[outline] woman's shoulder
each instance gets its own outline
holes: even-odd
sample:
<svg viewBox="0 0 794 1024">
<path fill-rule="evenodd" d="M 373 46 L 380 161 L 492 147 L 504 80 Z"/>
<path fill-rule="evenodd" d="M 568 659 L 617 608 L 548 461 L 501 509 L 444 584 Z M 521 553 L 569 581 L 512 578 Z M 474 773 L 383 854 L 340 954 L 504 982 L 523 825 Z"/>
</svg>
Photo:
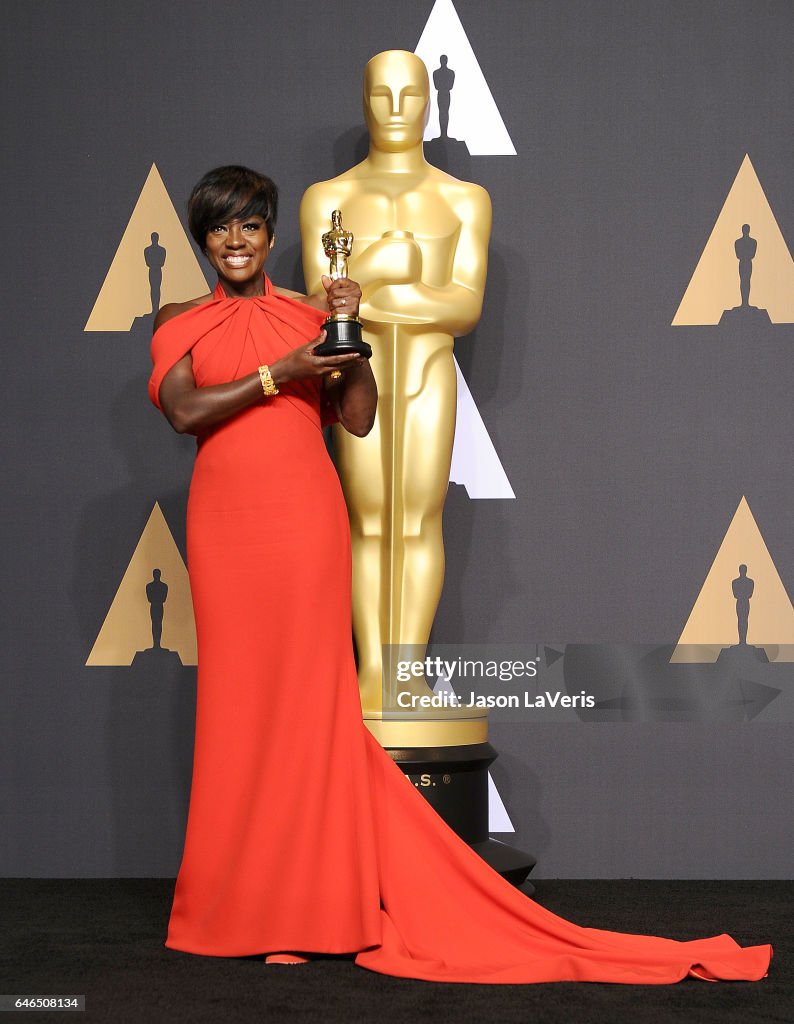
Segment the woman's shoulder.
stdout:
<svg viewBox="0 0 794 1024">
<path fill-rule="evenodd" d="M 212 292 L 183 302 L 177 302 L 169 303 L 161 307 L 158 312 L 154 322 L 154 329 L 155 331 L 164 324 L 175 317 L 191 309 L 211 301 L 213 297 Z"/>
<path fill-rule="evenodd" d="M 279 296 L 284 297 L 327 315 L 328 310 L 325 292 L 306 295 L 306 294 L 281 287 L 272 285 L 273 293 Z"/>
<path fill-rule="evenodd" d="M 299 301 L 306 302 L 308 297 L 305 294 L 272 284 L 273 292 L 277 295 L 279 295 Z"/>
</svg>

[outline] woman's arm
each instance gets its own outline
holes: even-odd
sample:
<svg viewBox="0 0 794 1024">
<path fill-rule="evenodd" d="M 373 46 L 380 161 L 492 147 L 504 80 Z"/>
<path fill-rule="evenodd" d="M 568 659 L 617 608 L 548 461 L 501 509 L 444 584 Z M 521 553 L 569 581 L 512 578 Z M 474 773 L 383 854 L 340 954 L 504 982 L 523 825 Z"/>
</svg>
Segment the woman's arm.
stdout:
<svg viewBox="0 0 794 1024">
<path fill-rule="evenodd" d="M 268 368 L 277 387 L 289 381 L 309 377 L 322 377 L 341 424 L 350 432 L 358 436 L 365 436 L 373 426 L 377 400 L 377 387 L 367 360 L 356 354 L 320 357 L 312 354 L 312 350 L 325 339 L 325 330 L 318 337 L 280 358 Z M 177 432 L 197 435 L 253 405 L 265 399 L 258 371 L 228 383 L 198 388 L 192 371 L 192 357 L 189 352 L 167 372 L 160 387 L 159 400 L 166 417 Z M 326 308 L 357 315 L 362 290 L 356 282 L 344 277 L 333 281 L 325 276 L 322 283 L 327 293 L 322 297 Z M 194 299 L 191 303 L 170 304 L 160 310 L 155 322 L 155 329 L 179 312 L 197 303 Z M 328 376 L 336 369 L 343 371 L 342 380 L 331 381 Z M 309 296 L 306 301 L 313 305 L 317 305 L 321 297 Z"/>
<path fill-rule="evenodd" d="M 344 370 L 342 379 L 336 381 L 326 378 L 324 385 L 336 411 L 340 423 L 350 433 L 363 437 L 369 433 L 374 423 L 378 397 L 377 386 L 368 360 L 361 356 Z M 333 281 L 326 274 L 322 278 L 327 306 L 331 311 L 358 316 L 361 290 L 358 282 L 348 278 L 339 278 Z M 322 297 L 310 296 L 310 300 Z"/>
<path fill-rule="evenodd" d="M 232 382 L 197 388 L 192 367 L 192 357 L 189 353 L 174 364 L 162 381 L 159 396 L 161 407 L 172 427 L 179 433 L 199 434 L 251 406 L 260 402 L 278 400 L 278 396 L 265 400 L 258 370 Z M 270 365 L 271 377 L 278 388 L 289 381 L 311 377 L 326 377 L 335 369 L 344 370 L 362 359 L 356 354 L 320 357 L 312 355 L 311 350 L 325 339 L 325 331 L 305 345 L 293 350 Z"/>
<path fill-rule="evenodd" d="M 369 433 L 374 423 L 378 397 L 377 386 L 368 360 L 362 357 L 344 370 L 342 380 L 333 381 L 326 377 L 324 386 L 333 404 L 340 422 L 347 431 L 357 436 L 363 437 Z"/>
<path fill-rule="evenodd" d="M 348 278 L 339 278 L 332 280 L 327 274 L 321 278 L 324 291 L 304 296 L 293 295 L 304 303 L 324 312 L 350 313 L 357 316 L 361 292 L 358 283 Z"/>
</svg>

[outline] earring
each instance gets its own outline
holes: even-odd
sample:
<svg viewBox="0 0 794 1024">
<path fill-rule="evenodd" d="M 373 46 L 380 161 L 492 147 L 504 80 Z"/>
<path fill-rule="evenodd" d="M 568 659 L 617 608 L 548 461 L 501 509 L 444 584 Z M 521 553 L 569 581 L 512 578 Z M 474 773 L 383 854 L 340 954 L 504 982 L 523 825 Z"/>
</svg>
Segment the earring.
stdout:
<svg viewBox="0 0 794 1024">
<path fill-rule="evenodd" d="M 275 239 L 276 237 L 274 233 L 271 238 L 269 246 L 269 250 L 272 250 L 275 244 Z"/>
</svg>

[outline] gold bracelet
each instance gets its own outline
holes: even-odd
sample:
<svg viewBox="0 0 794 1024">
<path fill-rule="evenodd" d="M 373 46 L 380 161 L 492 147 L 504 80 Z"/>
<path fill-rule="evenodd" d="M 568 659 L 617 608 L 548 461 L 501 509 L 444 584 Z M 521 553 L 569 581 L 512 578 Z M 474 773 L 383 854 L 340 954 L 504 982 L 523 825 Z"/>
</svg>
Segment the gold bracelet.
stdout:
<svg viewBox="0 0 794 1024">
<path fill-rule="evenodd" d="M 270 397 L 278 394 L 279 392 L 272 377 L 269 367 L 266 365 L 258 366 L 258 370 L 263 391 L 266 397 Z"/>
</svg>

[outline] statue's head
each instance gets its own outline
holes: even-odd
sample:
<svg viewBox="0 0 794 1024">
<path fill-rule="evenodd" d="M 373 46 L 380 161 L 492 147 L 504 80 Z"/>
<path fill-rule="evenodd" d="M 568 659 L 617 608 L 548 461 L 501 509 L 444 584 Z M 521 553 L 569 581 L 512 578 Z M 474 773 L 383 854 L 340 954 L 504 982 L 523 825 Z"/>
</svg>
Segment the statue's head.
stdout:
<svg viewBox="0 0 794 1024">
<path fill-rule="evenodd" d="M 739 565 L 739 572 L 741 576 L 745 576 L 747 572 L 747 565 L 743 564 Z"/>
<path fill-rule="evenodd" d="M 153 571 L 153 578 L 155 581 L 159 581 L 161 577 L 161 570 L 157 568 L 156 567 Z"/>
<path fill-rule="evenodd" d="M 159 241 L 159 234 L 156 232 L 152 232 L 151 235 L 151 242 L 156 245 Z"/>
<path fill-rule="evenodd" d="M 742 226 L 742 234 L 745 236 L 749 236 L 750 226 L 749 224 L 745 224 L 743 225 Z"/>
<path fill-rule="evenodd" d="M 367 64 L 364 72 L 363 95 L 364 112 L 371 142 L 376 148 L 389 152 L 399 152 L 421 145 L 429 111 L 429 79 L 425 63 L 412 52 L 400 50 L 388 50 L 375 55 Z"/>
</svg>

